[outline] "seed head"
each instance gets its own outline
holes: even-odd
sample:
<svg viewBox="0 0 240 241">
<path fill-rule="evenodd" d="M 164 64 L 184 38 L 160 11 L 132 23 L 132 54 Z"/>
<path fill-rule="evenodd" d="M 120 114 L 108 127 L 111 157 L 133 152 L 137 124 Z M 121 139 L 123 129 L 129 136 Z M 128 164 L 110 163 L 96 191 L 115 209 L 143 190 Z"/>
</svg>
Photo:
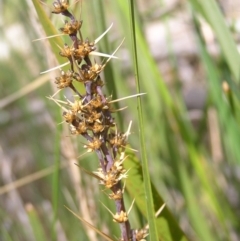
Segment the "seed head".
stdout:
<svg viewBox="0 0 240 241">
<path fill-rule="evenodd" d="M 113 132 L 108 135 L 108 140 L 111 146 L 118 149 L 123 148 L 126 146 L 127 142 L 127 140 L 126 135 L 125 135 L 122 133 L 115 133 Z"/>
<path fill-rule="evenodd" d="M 145 228 L 138 230 L 134 230 L 135 236 L 137 241 L 145 241 L 145 239 L 148 235 L 148 232 L 146 228 Z"/>
<path fill-rule="evenodd" d="M 54 10 L 51 12 L 57 14 L 62 13 L 66 11 L 67 11 L 67 10 L 69 6 L 69 0 L 57 0 L 53 2 L 53 4 Z"/>
<path fill-rule="evenodd" d="M 63 112 L 63 116 L 66 122 L 68 123 L 72 123 L 73 121 L 77 120 L 77 116 L 74 114 L 73 113 L 70 109 L 69 111 L 65 111 Z"/>
<path fill-rule="evenodd" d="M 121 200 L 123 197 L 123 192 L 120 188 L 116 193 L 111 193 L 108 195 L 110 199 L 117 200 Z"/>
<path fill-rule="evenodd" d="M 90 79 L 90 81 L 94 81 L 99 75 L 103 68 L 102 65 L 94 64 L 93 66 L 83 65 L 82 66 L 81 72 L 84 78 L 85 79 L 89 81 Z"/>
<path fill-rule="evenodd" d="M 87 133 L 88 128 L 84 121 L 77 121 L 74 123 L 70 124 L 70 131 L 72 135 L 79 135 Z"/>
<path fill-rule="evenodd" d="M 83 58 L 84 58 L 89 55 L 89 53 L 95 50 L 96 48 L 94 43 L 90 42 L 88 41 L 90 40 L 87 40 L 83 42 L 79 41 L 78 46 L 78 48 L 74 50 L 74 54 L 73 55 L 76 60 Z"/>
<path fill-rule="evenodd" d="M 101 144 L 102 146 L 102 141 L 98 138 L 94 137 L 92 141 L 90 142 L 88 143 L 90 144 L 84 145 L 84 148 L 86 148 L 88 153 L 89 152 L 90 152 L 100 149 Z"/>
<path fill-rule="evenodd" d="M 66 44 L 64 44 L 64 48 L 62 49 L 61 50 L 59 53 L 62 57 L 66 57 L 70 59 L 74 52 L 74 48 L 72 47 L 70 47 Z"/>
<path fill-rule="evenodd" d="M 116 213 L 113 217 L 113 221 L 115 222 L 122 223 L 128 221 L 128 216 L 126 212 L 122 211 L 120 213 Z"/>
<path fill-rule="evenodd" d="M 99 121 L 95 121 L 93 125 L 90 127 L 92 131 L 96 134 L 96 133 L 100 133 L 103 132 L 106 127 L 107 126 L 103 124 L 98 122 Z"/>
<path fill-rule="evenodd" d="M 73 72 L 69 70 L 66 72 L 62 71 L 61 74 L 61 76 L 59 77 L 54 78 L 56 79 L 55 82 L 56 83 L 58 88 L 61 89 L 68 87 L 72 84 L 73 78 Z"/>
<path fill-rule="evenodd" d="M 67 20 L 65 23 L 64 27 L 60 28 L 60 31 L 65 34 L 72 35 L 76 35 L 78 30 L 80 30 L 80 29 L 82 25 L 82 21 L 73 20 L 73 21 L 70 22 L 70 24 Z"/>
</svg>

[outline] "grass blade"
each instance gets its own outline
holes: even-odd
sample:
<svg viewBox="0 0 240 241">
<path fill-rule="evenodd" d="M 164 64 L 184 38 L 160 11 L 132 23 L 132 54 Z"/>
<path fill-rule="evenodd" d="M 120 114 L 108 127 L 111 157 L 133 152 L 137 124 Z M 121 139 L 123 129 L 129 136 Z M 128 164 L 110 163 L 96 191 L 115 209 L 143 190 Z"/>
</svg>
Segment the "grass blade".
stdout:
<svg viewBox="0 0 240 241">
<path fill-rule="evenodd" d="M 239 83 L 240 81 L 240 72 L 239 68 L 240 64 L 240 57 L 235 43 L 234 42 L 229 30 L 226 25 L 226 23 L 215 0 L 191 0 L 190 2 L 192 3 L 194 7 L 198 6 L 199 8 L 195 10 L 201 12 L 203 16 L 204 16 L 211 26 L 221 46 L 224 55 L 230 69 L 234 77 L 236 82 Z"/>
<path fill-rule="evenodd" d="M 52 184 L 53 190 L 52 194 L 53 206 L 54 213 L 51 232 L 52 240 L 56 240 L 56 232 L 55 227 L 58 210 L 59 196 L 59 176 L 60 154 L 60 147 L 61 149 L 60 143 L 61 137 L 60 132 L 61 134 L 62 126 L 58 125 L 56 130 L 55 141 L 55 146 L 54 150 L 55 154 L 55 171 L 53 175 L 53 179 Z M 32 0 L 33 3 L 37 12 L 39 19 L 44 29 L 47 36 L 50 36 L 58 34 L 58 33 L 48 17 L 45 12 L 38 0 Z M 57 38 L 53 38 L 47 39 L 50 43 L 52 50 L 55 55 L 56 58 L 60 65 L 66 62 L 68 61 L 64 58 L 63 58 L 58 54 L 59 50 L 58 46 L 63 46 L 63 42 L 61 38 L 59 37 L 55 37 Z M 56 118 L 55 118 L 57 123 L 60 123 L 62 118 L 60 113 L 61 111 L 59 108 L 57 112 L 56 110 Z"/>
<path fill-rule="evenodd" d="M 26 208 L 27 210 L 28 215 L 32 228 L 34 232 L 35 240 L 38 241 L 42 241 L 47 240 L 45 234 L 44 230 L 42 226 L 42 224 L 34 207 L 30 204 L 28 204 Z"/>
<path fill-rule="evenodd" d="M 125 163 L 124 161 L 124 166 L 129 172 L 129 176 L 127 180 L 127 184 L 126 187 L 128 191 L 132 198 L 135 198 L 135 202 L 138 208 L 141 212 L 144 217 L 148 220 L 146 207 L 146 203 L 144 190 L 143 175 L 142 167 L 136 157 L 134 153 L 127 152 L 129 157 Z M 182 241 L 187 241 L 187 238 L 179 226 L 171 213 L 166 206 L 161 213 L 156 219 L 156 224 L 159 240 L 169 241 L 173 241 L 177 240 Z M 152 192 L 153 194 L 154 210 L 158 210 L 164 203 L 163 199 L 159 195 L 156 189 L 152 183 L 151 185 Z"/>
<path fill-rule="evenodd" d="M 144 134 L 144 127 L 143 118 L 142 105 L 141 98 L 137 97 L 138 114 L 139 126 L 139 132 L 141 151 L 143 170 L 144 183 L 145 193 L 145 198 L 147 201 L 147 215 L 148 219 L 149 227 L 150 240 L 158 240 L 158 235 L 156 225 L 155 213 L 154 209 L 152 191 L 149 171 L 148 168 L 148 161 L 147 157 L 145 141 Z M 132 50 L 133 57 L 135 77 L 135 81 L 136 85 L 137 93 L 141 93 L 140 81 L 139 77 L 138 64 L 137 47 L 136 38 L 134 12 L 134 2 L 130 0 L 129 4 L 130 8 L 130 25 L 132 40 L 133 52 Z"/>
</svg>

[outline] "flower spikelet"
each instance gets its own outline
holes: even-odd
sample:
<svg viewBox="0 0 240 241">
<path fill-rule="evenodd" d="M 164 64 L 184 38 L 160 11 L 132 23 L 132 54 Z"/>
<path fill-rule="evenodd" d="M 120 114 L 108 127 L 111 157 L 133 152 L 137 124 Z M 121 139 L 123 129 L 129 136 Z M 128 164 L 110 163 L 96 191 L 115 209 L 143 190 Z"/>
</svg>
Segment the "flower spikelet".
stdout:
<svg viewBox="0 0 240 241">
<path fill-rule="evenodd" d="M 51 12 L 56 14 L 63 13 L 68 9 L 69 5 L 69 1 L 67 0 L 57 0 L 53 2 L 53 4 L 54 10 Z"/>
<path fill-rule="evenodd" d="M 70 35 L 76 35 L 77 33 L 77 31 L 79 31 L 82 25 L 82 21 L 80 21 L 74 20 L 70 22 L 66 21 L 65 20 L 65 24 L 64 27 L 60 28 L 60 31 L 65 34 Z"/>
<path fill-rule="evenodd" d="M 69 70 L 66 72 L 62 71 L 61 74 L 61 76 L 59 77 L 54 78 L 56 79 L 55 82 L 56 83 L 58 88 L 61 89 L 68 87 L 72 84 L 73 78 L 73 72 Z"/>
</svg>

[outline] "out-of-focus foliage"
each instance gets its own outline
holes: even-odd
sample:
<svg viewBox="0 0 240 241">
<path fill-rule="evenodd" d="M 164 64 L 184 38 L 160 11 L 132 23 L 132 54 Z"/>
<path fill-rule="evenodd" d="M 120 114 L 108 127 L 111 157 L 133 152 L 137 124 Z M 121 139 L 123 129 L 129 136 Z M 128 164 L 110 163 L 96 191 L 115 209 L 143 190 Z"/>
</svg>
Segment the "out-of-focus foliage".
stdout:
<svg viewBox="0 0 240 241">
<path fill-rule="evenodd" d="M 237 49 L 239 32 L 237 27 L 239 22 L 237 14 L 232 16 L 226 2 L 210 0 L 165 1 L 136 1 L 136 29 L 138 61 L 141 86 L 141 91 L 148 94 L 142 98 L 144 114 L 145 139 L 149 162 L 150 176 L 156 189 L 154 193 L 160 195 L 167 206 L 159 221 L 167 235 L 162 234 L 163 240 L 175 240 L 168 234 L 175 231 L 164 222 L 168 220 L 175 227 L 180 226 L 190 240 L 240 240 L 239 201 L 239 169 L 240 151 L 238 146 L 240 142 L 239 109 L 239 54 Z M 99 200 L 109 207 L 113 206 L 93 179 L 82 172 L 72 163 L 77 160 L 87 169 L 96 170 L 97 161 L 92 153 L 76 159 L 83 152 L 80 138 L 71 139 L 65 129 L 58 133 L 59 108 L 45 98 L 56 91 L 52 85 L 55 78 L 49 75 L 35 88 L 29 89 L 29 85 L 38 80 L 40 72 L 57 65 L 48 41 L 31 42 L 33 39 L 42 38 L 45 34 L 31 1 L 23 1 L 17 5 L 11 1 L 1 2 L 0 61 L 0 126 L 1 130 L 0 145 L 0 240 L 53 240 L 94 240 L 94 236 L 70 213 L 65 209 L 64 205 L 85 217 L 93 224 L 113 237 L 118 236 L 118 226 L 112 225 L 112 218 L 100 204 Z M 90 40 L 96 39 L 105 27 L 114 21 L 114 26 L 104 41 L 100 42 L 99 47 L 111 54 L 125 36 L 125 41 L 118 53 L 120 60 L 112 60 L 111 65 L 105 73 L 106 90 L 116 98 L 127 96 L 135 93 L 131 52 L 132 47 L 129 20 L 128 1 L 123 0 L 115 1 L 102 0 L 102 8 L 96 9 L 95 1 L 84 1 L 71 5 L 72 11 L 84 21 L 83 31 Z M 133 120 L 133 129 L 129 141 L 133 148 L 139 150 L 137 106 L 134 98 L 120 103 L 120 106 L 128 106 L 119 119 L 126 131 L 129 120 Z M 126 182 L 127 195 L 126 202 L 129 207 L 133 198 L 142 194 L 132 183 L 134 179 L 142 185 L 139 178 L 140 171 L 133 168 L 129 173 L 129 186 Z M 143 220 L 144 206 L 139 198 L 130 215 L 130 220 L 133 227 L 140 227 L 146 224 L 147 220 Z M 57 30 L 63 23 L 51 15 L 51 3 L 47 0 L 47 5 L 43 5 L 46 14 Z M 54 169 L 55 160 L 60 161 L 59 178 Z M 18 93 L 21 98 L 7 99 L 14 93 Z M 140 151 L 132 160 L 133 165 L 136 159 L 141 160 Z M 195 91 L 190 96 L 186 94 L 191 86 Z M 13 182 L 21 187 L 15 188 L 8 185 Z M 158 196 L 153 199 L 158 200 L 160 209 L 162 201 Z M 27 177 L 24 184 L 16 182 Z M 178 225 L 171 219 L 173 215 Z M 69 41 L 63 36 L 63 42 Z"/>
</svg>

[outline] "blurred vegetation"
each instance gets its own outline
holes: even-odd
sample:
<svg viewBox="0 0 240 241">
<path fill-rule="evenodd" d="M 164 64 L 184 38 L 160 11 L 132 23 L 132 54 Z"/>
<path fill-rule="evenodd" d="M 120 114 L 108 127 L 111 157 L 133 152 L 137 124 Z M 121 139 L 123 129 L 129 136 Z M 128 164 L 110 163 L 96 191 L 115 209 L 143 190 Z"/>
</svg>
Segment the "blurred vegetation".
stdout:
<svg viewBox="0 0 240 241">
<path fill-rule="evenodd" d="M 163 1 L 152 0 L 148 1 L 136 1 L 135 16 L 138 62 L 141 92 L 148 93 L 142 99 L 146 147 L 149 161 L 150 176 L 154 187 L 153 191 L 156 210 L 165 202 L 167 206 L 159 217 L 159 233 L 161 240 L 184 240 L 181 230 L 185 233 L 189 240 L 240 240 L 240 234 L 240 191 L 239 187 L 240 177 L 240 127 L 239 104 L 240 58 L 237 48 L 239 33 L 234 24 L 237 18 L 227 16 L 222 5 L 213 0 L 200 0 L 178 1 L 170 5 Z M 65 205 L 113 238 L 119 235 L 118 225 L 112 224 L 112 219 L 100 202 L 114 209 L 114 205 L 108 199 L 95 180 L 80 171 L 74 162 L 79 162 L 84 168 L 95 170 L 98 162 L 93 153 L 78 157 L 85 151 L 81 148 L 83 140 L 79 138 L 71 138 L 64 125 L 57 125 L 62 121 L 59 108 L 45 97 L 56 92 L 52 84 L 56 75 L 47 74 L 40 77 L 40 72 L 57 65 L 54 55 L 47 40 L 36 42 L 31 41 L 45 36 L 42 24 L 39 21 L 32 2 L 23 0 L 17 6 L 13 1 L 1 2 L 0 37 L 0 126 L 1 130 L 0 147 L 0 240 L 38 241 L 45 240 L 71 241 L 78 240 L 104 240 L 78 221 L 64 206 Z M 125 41 L 118 53 L 120 60 L 112 60 L 105 72 L 106 92 L 116 98 L 132 95 L 136 92 L 131 54 L 132 46 L 128 1 L 121 0 L 111 1 L 104 0 L 100 2 L 84 0 L 71 6 L 72 11 L 84 21 L 83 32 L 90 40 L 95 39 L 114 21 L 114 27 L 99 44 L 100 51 L 112 53 L 125 36 Z M 197 119 L 190 118 L 193 111 L 189 109 L 183 93 L 187 85 L 181 74 L 181 57 L 198 64 L 192 66 L 192 72 L 196 72 L 196 80 L 192 80 L 193 84 L 199 80 L 204 84 L 205 100 L 199 110 Z M 129 186 L 126 182 L 126 198 L 127 208 L 131 205 L 132 199 L 136 197 L 136 204 L 130 214 L 131 225 L 135 228 L 143 227 L 148 221 L 144 213 L 143 190 L 137 190 L 142 177 L 135 170 L 141 167 L 138 164 L 130 170 Z M 176 52 L 173 46 L 175 36 L 171 35 L 170 27 L 173 19 L 184 18 L 193 36 L 194 55 L 187 57 Z M 129 106 L 117 118 L 126 131 L 130 120 L 133 120 L 132 134 L 129 139 L 132 148 L 139 150 L 137 102 L 134 98 L 120 102 L 120 106 Z M 166 31 L 167 46 L 156 46 L 168 54 L 157 58 L 149 43 L 150 36 L 145 34 L 151 23 L 160 23 Z M 62 25 L 61 16 L 51 16 L 51 0 L 44 8 L 47 15 L 57 29 Z M 215 49 L 219 50 L 213 54 L 204 30 L 207 25 L 213 33 Z M 142 160 L 139 151 L 125 166 L 129 167 Z M 167 75 L 162 68 L 162 63 L 167 63 L 169 67 Z M 179 233 L 172 237 L 170 233 Z M 228 27 L 231 19 L 232 26 Z M 62 42 L 68 41 L 65 37 Z"/>
</svg>

